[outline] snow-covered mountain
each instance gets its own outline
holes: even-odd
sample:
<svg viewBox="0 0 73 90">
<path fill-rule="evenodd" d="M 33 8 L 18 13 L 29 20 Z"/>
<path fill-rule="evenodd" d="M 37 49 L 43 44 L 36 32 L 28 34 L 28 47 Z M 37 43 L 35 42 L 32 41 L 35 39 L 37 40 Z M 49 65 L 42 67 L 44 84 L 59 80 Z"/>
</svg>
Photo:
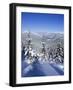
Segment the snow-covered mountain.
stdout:
<svg viewBox="0 0 73 90">
<path fill-rule="evenodd" d="M 60 43 L 63 48 L 64 44 L 64 34 L 62 33 L 55 33 L 41 32 L 30 32 L 30 36 L 32 40 L 31 43 L 32 41 L 33 48 L 37 49 L 39 51 L 41 47 L 42 49 L 42 44 L 41 43 L 44 38 L 44 41 L 46 45 L 46 47 L 51 47 L 55 48 L 57 45 L 58 44 Z M 22 40 L 21 41 L 25 44 L 27 41 L 28 36 L 28 32 L 25 32 L 21 34 L 21 38 Z"/>
</svg>

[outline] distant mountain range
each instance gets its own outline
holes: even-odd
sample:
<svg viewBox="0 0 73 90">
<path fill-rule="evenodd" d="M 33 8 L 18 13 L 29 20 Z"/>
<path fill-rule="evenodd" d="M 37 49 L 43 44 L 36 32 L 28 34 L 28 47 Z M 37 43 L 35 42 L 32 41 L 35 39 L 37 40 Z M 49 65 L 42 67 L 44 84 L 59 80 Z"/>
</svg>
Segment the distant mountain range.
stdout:
<svg viewBox="0 0 73 90">
<path fill-rule="evenodd" d="M 64 34 L 62 33 L 55 33 L 41 32 L 30 32 L 30 36 L 32 41 L 31 40 L 33 47 L 33 48 L 37 49 L 37 50 L 41 48 L 42 48 L 42 46 L 41 42 L 44 41 L 45 42 L 45 46 L 48 48 L 49 47 L 54 48 L 58 45 L 56 44 L 61 44 L 62 48 L 64 45 Z M 21 40 L 24 45 L 25 45 L 26 42 L 27 44 L 28 32 L 22 32 L 21 35 Z"/>
</svg>

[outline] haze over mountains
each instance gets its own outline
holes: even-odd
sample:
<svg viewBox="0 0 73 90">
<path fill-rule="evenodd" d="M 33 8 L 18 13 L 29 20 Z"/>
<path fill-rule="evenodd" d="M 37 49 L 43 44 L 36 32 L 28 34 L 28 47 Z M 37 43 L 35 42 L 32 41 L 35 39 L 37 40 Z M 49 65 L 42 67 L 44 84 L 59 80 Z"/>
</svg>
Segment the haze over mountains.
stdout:
<svg viewBox="0 0 73 90">
<path fill-rule="evenodd" d="M 59 45 L 60 43 L 61 47 L 64 47 L 64 34 L 62 33 L 55 33 L 41 32 L 30 32 L 31 43 L 32 43 L 33 48 L 37 50 L 39 52 L 41 50 L 42 46 L 42 41 L 46 42 L 45 43 L 45 47 L 48 48 L 56 48 L 58 43 Z M 21 40 L 24 46 L 27 42 L 28 34 L 29 32 L 22 32 L 21 35 Z"/>
</svg>

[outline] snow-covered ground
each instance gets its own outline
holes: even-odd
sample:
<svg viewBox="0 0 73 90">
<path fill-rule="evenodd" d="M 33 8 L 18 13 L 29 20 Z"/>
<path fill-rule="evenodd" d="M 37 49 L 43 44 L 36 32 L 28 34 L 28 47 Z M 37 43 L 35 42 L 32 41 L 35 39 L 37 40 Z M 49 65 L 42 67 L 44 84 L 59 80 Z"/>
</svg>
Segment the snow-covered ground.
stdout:
<svg viewBox="0 0 73 90">
<path fill-rule="evenodd" d="M 28 59 L 27 61 L 25 60 L 23 61 L 22 62 L 22 77 L 26 77 L 39 76 L 51 76 L 60 75 L 64 75 L 64 65 L 59 63 L 58 64 L 51 62 L 49 64 L 49 61 L 44 61 L 44 62 L 37 60 L 39 61 L 33 62 L 31 64 L 31 61 L 30 63 Z"/>
</svg>

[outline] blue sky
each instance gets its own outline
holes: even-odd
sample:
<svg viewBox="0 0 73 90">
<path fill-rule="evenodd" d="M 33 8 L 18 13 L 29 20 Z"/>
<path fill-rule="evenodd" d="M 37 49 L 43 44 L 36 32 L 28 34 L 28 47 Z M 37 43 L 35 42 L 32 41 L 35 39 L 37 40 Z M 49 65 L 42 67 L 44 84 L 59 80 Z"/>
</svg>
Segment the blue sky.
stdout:
<svg viewBox="0 0 73 90">
<path fill-rule="evenodd" d="M 22 12 L 21 15 L 21 24 L 22 32 L 26 31 L 37 32 L 64 32 L 64 15 L 62 14 L 49 14 L 45 13 L 47 14 L 43 13 L 34 13 Z"/>
</svg>

